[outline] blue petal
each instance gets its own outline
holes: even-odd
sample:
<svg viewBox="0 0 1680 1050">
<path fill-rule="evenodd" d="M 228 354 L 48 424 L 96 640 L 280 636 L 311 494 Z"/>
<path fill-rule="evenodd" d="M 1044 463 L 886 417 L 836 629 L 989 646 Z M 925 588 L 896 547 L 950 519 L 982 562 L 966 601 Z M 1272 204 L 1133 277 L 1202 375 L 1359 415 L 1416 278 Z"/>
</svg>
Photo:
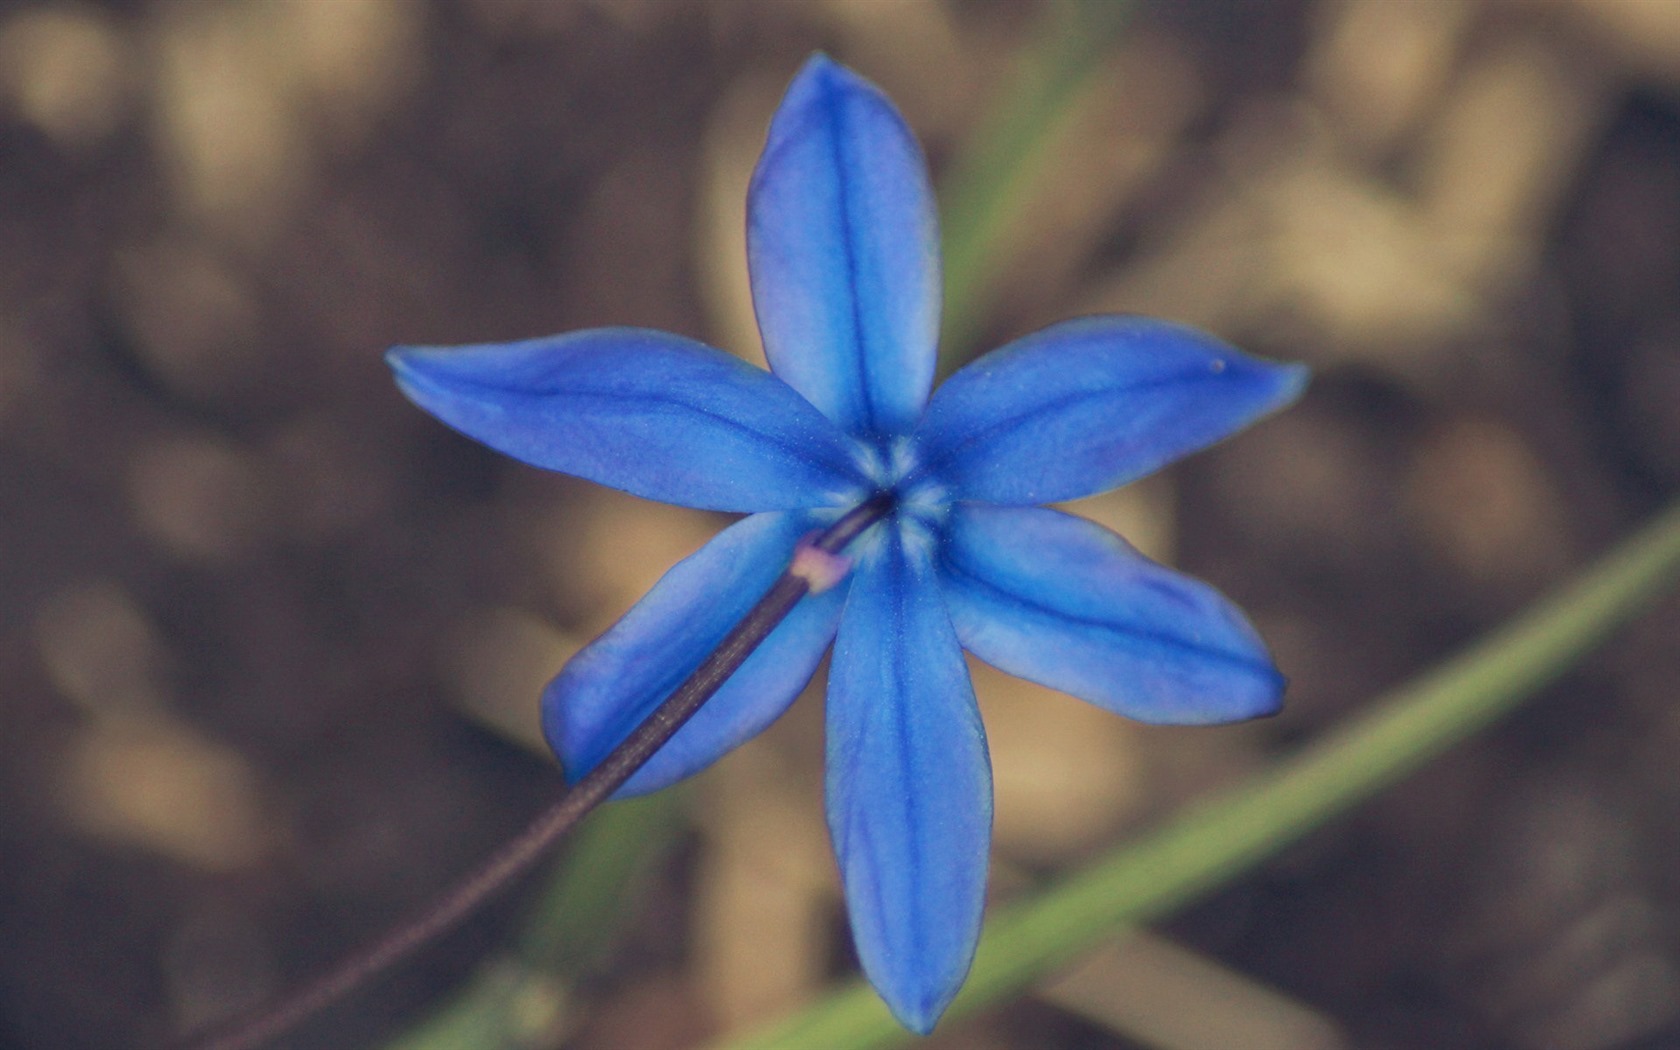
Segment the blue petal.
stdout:
<svg viewBox="0 0 1680 1050">
<path fill-rule="evenodd" d="M 690 674 L 787 568 L 798 539 L 819 527 L 818 515 L 794 512 L 758 514 L 738 522 L 675 567 L 613 627 L 577 654 L 543 692 L 543 728 L 569 779 L 574 783 L 601 761 Z M 718 692 L 618 791 L 620 797 L 656 790 L 700 770 L 765 728 L 786 709 L 810 678 L 835 634 L 846 589 L 844 585 L 802 600 Z"/>
<path fill-rule="evenodd" d="M 868 435 L 907 433 L 927 399 L 935 364 L 940 286 L 936 213 L 920 148 L 890 101 L 876 87 L 819 54 L 808 61 L 792 83 L 771 124 L 767 144 L 753 176 L 748 198 L 748 255 L 754 301 L 768 359 L 778 375 L 849 432 Z"/>
<path fill-rule="evenodd" d="M 966 977 L 978 939 L 985 894 L 991 819 L 991 775 L 986 744 L 967 670 L 941 598 L 928 553 L 890 527 L 859 563 L 840 627 L 830 674 L 827 720 L 827 811 L 857 949 L 865 974 L 903 1025 L 923 1035 L 931 1029 Z"/>
<path fill-rule="evenodd" d="M 1051 326 L 984 356 L 958 372 L 935 393 L 918 436 L 925 468 L 950 486 L 953 497 L 1003 504 L 1029 505 L 1084 497 L 1135 480 L 1186 454 L 1217 441 L 1298 398 L 1307 380 L 1306 368 L 1261 362 L 1191 328 L 1147 319 L 1109 316 L 1079 319 Z"/>
<path fill-rule="evenodd" d="M 1144 723 L 1211 724 L 1276 713 L 1286 684 L 1254 630 L 1233 605 L 1209 586 L 1146 560 L 1117 536 L 1085 520 L 1047 509 L 962 505 L 948 519 L 940 566 L 946 602 L 963 647 L 1004 671 L 1074 695 Z"/>
<path fill-rule="evenodd" d="M 772 510 L 837 504 L 858 488 L 855 445 L 792 390 L 763 371 L 695 341 L 648 329 L 606 328 L 520 342 L 452 348 L 396 348 L 387 357 L 403 390 L 416 404 L 470 437 L 533 465 L 560 471 L 656 500 L 705 509 L 736 511 Z"/>
</svg>

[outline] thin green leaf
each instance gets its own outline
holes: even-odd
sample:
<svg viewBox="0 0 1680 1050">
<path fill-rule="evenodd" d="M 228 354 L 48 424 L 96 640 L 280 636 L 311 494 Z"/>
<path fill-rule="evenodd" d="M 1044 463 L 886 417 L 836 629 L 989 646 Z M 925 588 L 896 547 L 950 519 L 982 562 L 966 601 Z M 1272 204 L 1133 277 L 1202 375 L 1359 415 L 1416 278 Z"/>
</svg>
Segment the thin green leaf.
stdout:
<svg viewBox="0 0 1680 1050">
<path fill-rule="evenodd" d="M 595 812 L 578 830 L 570 849 L 561 857 L 510 953 L 487 961 L 455 995 L 409 1031 L 387 1044 L 386 1050 L 531 1050 L 552 1045 L 554 1030 L 563 1026 L 570 990 L 577 977 L 588 973 L 612 948 L 647 874 L 674 843 L 683 792 L 667 791 L 609 805 Z"/>
<path fill-rule="evenodd" d="M 1007 998 L 1127 926 L 1160 916 L 1249 870 L 1307 832 L 1374 795 L 1512 709 L 1556 678 L 1680 577 L 1680 504 L 1676 504 L 1567 587 L 1473 648 L 1382 698 L 1318 742 L 1236 789 L 1194 807 L 1164 828 L 1117 850 L 1037 897 L 999 910 L 989 923 L 968 982 L 947 1016 L 957 1018 Z M 854 983 L 780 1024 L 727 1045 L 733 1050 L 892 1047 L 911 1041 L 865 985 Z"/>
<path fill-rule="evenodd" d="M 1016 71 L 988 116 L 973 130 L 942 184 L 944 294 L 942 345 L 947 371 L 966 360 L 986 320 L 980 305 L 998 269 L 991 263 L 1028 202 L 1025 191 L 1039 171 L 1055 157 L 1055 141 L 1111 42 L 1118 37 L 1131 7 L 1131 0 L 1064 0 L 1051 6 L 1037 41 L 1019 57 Z"/>
</svg>

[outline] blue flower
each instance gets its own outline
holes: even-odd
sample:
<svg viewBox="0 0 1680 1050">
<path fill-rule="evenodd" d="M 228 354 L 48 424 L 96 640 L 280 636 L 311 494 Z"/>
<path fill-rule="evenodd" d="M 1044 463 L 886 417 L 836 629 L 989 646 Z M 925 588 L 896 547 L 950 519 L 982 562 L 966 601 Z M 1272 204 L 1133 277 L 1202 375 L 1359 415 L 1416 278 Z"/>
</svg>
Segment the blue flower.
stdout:
<svg viewBox="0 0 1680 1050">
<path fill-rule="evenodd" d="M 588 772 L 685 678 L 786 569 L 798 541 L 878 494 L 891 494 L 892 510 L 847 550 L 855 569 L 841 585 L 806 598 L 687 725 L 620 792 L 649 792 L 694 773 L 765 728 L 793 701 L 832 644 L 826 718 L 826 812 L 862 968 L 903 1025 L 927 1033 L 960 987 L 976 949 L 984 903 L 992 808 L 988 749 L 962 653 L 1146 723 L 1208 724 L 1274 713 L 1285 684 L 1244 616 L 1210 587 L 1149 562 L 1118 537 L 1077 517 L 1037 506 L 1111 490 L 1224 437 L 1298 397 L 1306 370 L 1261 362 L 1188 327 L 1132 317 L 1091 317 L 1057 324 L 977 359 L 932 393 L 941 284 L 935 211 L 920 147 L 887 97 L 859 76 L 818 54 L 801 69 L 774 118 L 749 191 L 748 245 L 752 290 L 770 373 L 677 334 L 613 327 L 507 344 L 393 350 L 389 358 L 408 397 L 451 427 L 519 459 L 668 503 L 747 515 L 675 567 L 610 630 L 578 654 L 543 693 L 543 727 L 571 779 Z"/>
</svg>

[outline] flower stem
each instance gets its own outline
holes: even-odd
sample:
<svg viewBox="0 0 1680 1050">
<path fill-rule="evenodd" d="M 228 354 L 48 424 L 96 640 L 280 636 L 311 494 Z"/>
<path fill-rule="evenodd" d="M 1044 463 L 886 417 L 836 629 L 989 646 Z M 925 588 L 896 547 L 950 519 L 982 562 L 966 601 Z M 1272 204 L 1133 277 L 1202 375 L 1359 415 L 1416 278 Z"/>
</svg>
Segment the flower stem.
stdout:
<svg viewBox="0 0 1680 1050">
<path fill-rule="evenodd" d="M 281 1035 L 353 991 L 453 927 L 537 861 L 597 806 L 605 801 L 681 728 L 746 660 L 812 588 L 812 575 L 800 567 L 796 561 L 677 689 L 596 766 L 487 861 L 432 904 L 430 908 L 284 998 L 189 1038 L 183 1045 L 194 1050 L 249 1050 Z M 800 545 L 830 556 L 836 555 L 890 510 L 891 498 L 881 495 L 853 509 L 824 531 Z"/>
</svg>

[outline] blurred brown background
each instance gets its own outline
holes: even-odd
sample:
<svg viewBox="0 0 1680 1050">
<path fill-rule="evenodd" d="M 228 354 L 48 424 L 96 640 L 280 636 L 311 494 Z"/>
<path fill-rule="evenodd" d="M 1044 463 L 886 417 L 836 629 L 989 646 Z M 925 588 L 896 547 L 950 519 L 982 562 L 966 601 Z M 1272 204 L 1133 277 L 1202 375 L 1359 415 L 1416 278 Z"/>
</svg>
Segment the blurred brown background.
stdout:
<svg viewBox="0 0 1680 1050">
<path fill-rule="evenodd" d="M 503 340 L 610 322 L 665 327 L 756 355 L 741 263 L 741 192 L 781 88 L 808 51 L 823 47 L 889 90 L 943 171 L 1050 13 L 1038 2 L 862 0 L 117 0 L 0 7 L 0 901 L 0 1048 L 142 1047 L 299 979 L 406 914 L 523 824 L 559 782 L 534 737 L 536 690 L 567 656 L 722 523 L 514 465 L 454 436 L 401 401 L 379 357 L 388 344 Z M 1010 896 L 1264 762 L 1523 607 L 1680 490 L 1680 5 L 1666 0 L 1191 0 L 1138 7 L 1030 198 L 986 303 L 986 346 L 1068 314 L 1123 308 L 1201 324 L 1259 353 L 1313 364 L 1316 385 L 1296 410 L 1169 473 L 1079 508 L 1231 594 L 1250 611 L 1295 683 L 1283 718 L 1225 730 L 1149 730 L 979 669 L 999 785 L 995 895 Z M 1514 720 L 1143 941 L 1112 948 L 1030 998 L 941 1032 L 948 1047 L 1606 1050 L 1680 1046 L 1679 606 L 1672 600 Z M 568 983 L 532 1045 L 674 1049 L 784 1011 L 851 969 L 820 813 L 820 699 L 809 696 L 786 721 L 694 784 L 672 849 L 636 894 L 614 952 Z M 500 944 L 521 911 L 517 894 L 300 1037 L 297 1046 L 365 1046 L 398 1030 Z"/>
</svg>

